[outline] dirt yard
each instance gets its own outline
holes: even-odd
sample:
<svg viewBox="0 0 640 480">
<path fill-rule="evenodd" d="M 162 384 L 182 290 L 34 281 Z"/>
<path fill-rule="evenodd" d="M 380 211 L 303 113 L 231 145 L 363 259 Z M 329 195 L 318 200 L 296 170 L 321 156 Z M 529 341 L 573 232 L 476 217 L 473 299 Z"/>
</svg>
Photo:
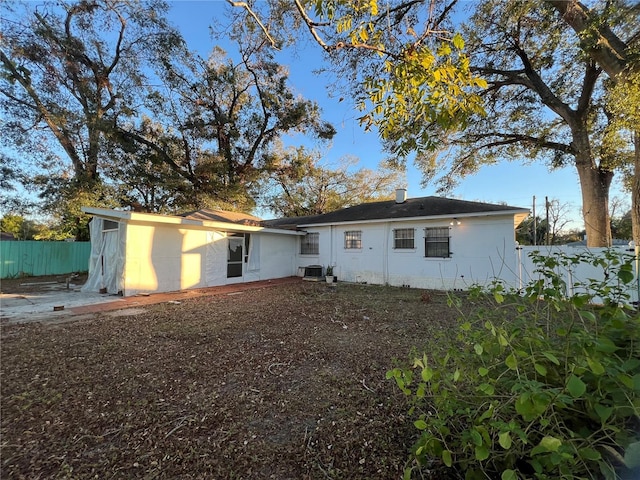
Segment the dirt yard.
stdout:
<svg viewBox="0 0 640 480">
<path fill-rule="evenodd" d="M 132 316 L 110 316 L 100 313 L 96 318 L 53 325 L 33 324 L 1 327 L 1 477 L 16 479 L 62 478 L 217 479 L 400 479 L 415 433 L 404 396 L 384 374 L 399 362 L 408 361 L 413 347 L 435 353 L 444 348 L 455 329 L 456 313 L 446 305 L 446 294 L 405 289 L 341 284 L 333 288 L 321 283 L 301 283 L 145 307 L 145 313 Z M 444 478 L 425 469 L 424 478 Z"/>
<path fill-rule="evenodd" d="M 0 293 L 7 294 L 22 294 L 47 291 L 56 288 L 61 288 L 65 287 L 68 279 L 71 285 L 83 285 L 87 279 L 87 273 L 78 274 L 72 273 L 65 275 L 57 275 L 30 277 L 23 277 L 0 279 Z"/>
</svg>

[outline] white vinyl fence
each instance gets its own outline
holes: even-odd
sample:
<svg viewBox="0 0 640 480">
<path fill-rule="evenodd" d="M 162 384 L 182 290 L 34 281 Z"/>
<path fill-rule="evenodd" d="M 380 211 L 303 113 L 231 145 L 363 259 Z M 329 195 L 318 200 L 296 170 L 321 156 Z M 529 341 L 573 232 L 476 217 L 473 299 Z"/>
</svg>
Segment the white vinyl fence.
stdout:
<svg viewBox="0 0 640 480">
<path fill-rule="evenodd" d="M 630 261 L 633 266 L 634 281 L 625 285 L 624 289 L 629 296 L 631 302 L 638 302 L 640 286 L 638 274 L 638 253 L 631 247 L 596 248 L 559 246 L 519 246 L 517 252 L 519 269 L 517 276 L 519 284 L 517 288 L 522 289 L 528 284 L 541 278 L 540 267 L 534 263 L 532 255 L 539 255 L 547 257 L 553 257 L 559 259 L 558 265 L 553 269 L 563 280 L 565 287 L 565 294 L 569 296 L 578 293 L 585 293 L 590 283 L 595 282 L 607 281 L 610 286 L 618 285 L 617 271 L 614 265 L 610 270 L 601 266 L 595 266 L 589 261 L 595 258 L 606 258 L 607 254 L 616 256 L 622 261 Z M 578 263 L 562 262 L 563 259 L 576 257 L 581 255 L 584 260 Z M 597 302 L 602 299 L 595 298 Z"/>
</svg>

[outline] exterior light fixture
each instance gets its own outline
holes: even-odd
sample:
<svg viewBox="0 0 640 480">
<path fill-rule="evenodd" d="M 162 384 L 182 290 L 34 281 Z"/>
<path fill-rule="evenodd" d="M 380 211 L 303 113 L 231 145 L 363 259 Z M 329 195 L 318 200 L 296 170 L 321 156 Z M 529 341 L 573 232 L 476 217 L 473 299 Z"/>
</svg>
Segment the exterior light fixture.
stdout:
<svg viewBox="0 0 640 480">
<path fill-rule="evenodd" d="M 461 223 L 461 221 L 457 218 L 454 217 L 451 221 L 450 224 L 452 226 L 456 225 L 460 225 Z"/>
</svg>

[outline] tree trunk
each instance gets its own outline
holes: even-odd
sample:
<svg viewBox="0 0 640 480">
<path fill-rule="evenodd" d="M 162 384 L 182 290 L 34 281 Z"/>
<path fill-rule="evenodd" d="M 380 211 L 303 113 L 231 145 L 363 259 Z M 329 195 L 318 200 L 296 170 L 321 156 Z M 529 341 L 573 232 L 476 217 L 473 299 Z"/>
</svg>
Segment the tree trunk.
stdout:
<svg viewBox="0 0 640 480">
<path fill-rule="evenodd" d="M 604 170 L 593 162 L 588 136 L 586 132 L 582 135 L 574 130 L 573 135 L 573 145 L 579 148 L 575 156 L 575 163 L 580 182 L 583 207 L 582 207 L 588 247 L 604 247 L 611 246 L 611 226 L 608 206 L 610 186 L 613 178 L 613 171 Z"/>
<path fill-rule="evenodd" d="M 580 179 L 583 205 L 583 215 L 587 238 L 587 247 L 602 247 L 611 246 L 611 229 L 610 220 L 608 212 L 609 188 L 613 176 L 612 172 L 578 166 L 578 174 Z"/>
</svg>

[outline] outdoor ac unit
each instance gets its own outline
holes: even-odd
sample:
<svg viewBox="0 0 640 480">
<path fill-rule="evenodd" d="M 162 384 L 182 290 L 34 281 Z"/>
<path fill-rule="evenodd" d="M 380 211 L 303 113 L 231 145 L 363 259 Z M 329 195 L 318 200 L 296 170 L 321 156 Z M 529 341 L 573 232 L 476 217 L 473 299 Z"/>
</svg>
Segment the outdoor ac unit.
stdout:
<svg viewBox="0 0 640 480">
<path fill-rule="evenodd" d="M 320 265 L 312 265 L 305 267 L 304 278 L 306 280 L 320 280 L 323 276 L 323 267 Z"/>
</svg>

